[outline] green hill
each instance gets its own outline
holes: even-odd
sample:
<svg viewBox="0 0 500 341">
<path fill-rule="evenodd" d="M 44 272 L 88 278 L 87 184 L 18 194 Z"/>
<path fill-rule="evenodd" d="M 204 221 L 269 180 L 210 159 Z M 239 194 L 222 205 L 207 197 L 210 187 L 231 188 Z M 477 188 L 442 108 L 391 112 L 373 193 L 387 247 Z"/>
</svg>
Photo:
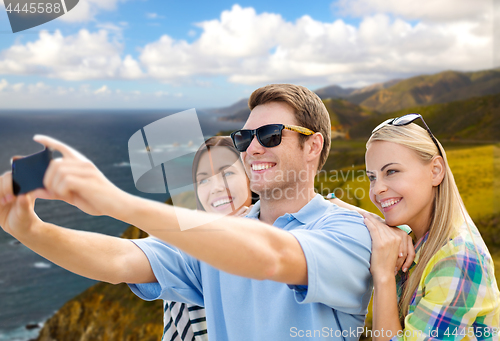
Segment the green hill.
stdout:
<svg viewBox="0 0 500 341">
<path fill-rule="evenodd" d="M 422 75 L 397 82 L 396 84 L 387 88 L 381 89 L 362 101 L 361 105 L 384 113 L 396 111 L 406 108 L 437 103 L 442 103 L 466 99 L 468 98 L 493 94 L 500 93 L 500 69 L 489 70 L 474 72 L 467 72 L 447 71 L 432 75 Z"/>
<path fill-rule="evenodd" d="M 340 126 L 345 127 L 351 127 L 368 118 L 374 116 L 378 117 L 380 115 L 374 111 L 368 109 L 352 103 L 346 100 L 329 98 L 323 100 L 323 104 L 324 103 L 329 113 L 332 127 L 336 127 Z"/>
<path fill-rule="evenodd" d="M 414 112 L 422 114 L 434 134 L 438 139 L 451 140 L 499 141 L 500 141 L 500 94 L 496 94 L 447 103 L 422 106 L 418 106 L 374 117 L 370 117 L 361 122 L 350 130 L 350 137 L 357 138 L 367 139 L 370 135 L 374 127 L 388 118 L 397 117 Z"/>
</svg>

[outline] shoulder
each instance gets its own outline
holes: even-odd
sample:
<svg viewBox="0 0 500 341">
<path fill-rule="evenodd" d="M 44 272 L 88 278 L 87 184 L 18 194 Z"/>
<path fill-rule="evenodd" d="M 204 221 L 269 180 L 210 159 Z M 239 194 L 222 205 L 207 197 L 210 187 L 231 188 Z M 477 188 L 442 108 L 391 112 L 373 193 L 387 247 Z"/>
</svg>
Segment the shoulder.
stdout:
<svg viewBox="0 0 500 341">
<path fill-rule="evenodd" d="M 364 223 L 364 219 L 362 215 L 355 211 L 346 209 L 338 206 L 334 204 L 330 204 L 330 205 L 325 211 L 323 215 L 318 218 L 314 223 L 313 221 L 314 226 L 321 228 L 332 228 L 339 229 L 358 228 L 364 230 L 368 233 L 366 226 Z"/>
<path fill-rule="evenodd" d="M 323 213 L 315 219 L 304 226 L 303 229 L 306 234 L 308 229 L 311 233 L 320 232 L 329 238 L 337 241 L 346 245 L 355 242 L 356 244 L 360 243 L 371 249 L 371 238 L 368 230 L 364 222 L 364 219 L 358 212 L 342 208 L 334 204 L 329 203 L 329 205 Z"/>
</svg>

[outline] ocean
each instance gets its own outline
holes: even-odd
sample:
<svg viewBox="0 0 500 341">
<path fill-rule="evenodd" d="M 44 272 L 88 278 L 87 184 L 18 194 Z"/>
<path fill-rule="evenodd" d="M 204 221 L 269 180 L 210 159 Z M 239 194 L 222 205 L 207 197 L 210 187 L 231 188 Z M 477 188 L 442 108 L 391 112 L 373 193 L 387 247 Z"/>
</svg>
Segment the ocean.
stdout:
<svg viewBox="0 0 500 341">
<path fill-rule="evenodd" d="M 138 130 L 147 124 L 182 110 L 131 110 L 127 111 L 97 110 L 88 111 L 74 110 L 59 110 L 55 111 L 0 111 L 0 174 L 10 169 L 10 158 L 15 155 L 27 155 L 40 151 L 43 147 L 32 140 L 33 135 L 42 134 L 54 137 L 70 145 L 86 156 L 117 186 L 127 192 L 143 197 L 163 202 L 168 199 L 167 194 L 148 194 L 140 192 L 135 188 L 128 156 L 128 140 Z M 97 282 L 79 276 L 63 269 L 31 251 L 0 229 L 0 341 L 26 341 L 37 337 L 40 328 L 27 329 L 27 325 L 41 325 L 66 302 Z M 71 205 L 57 201 L 37 200 L 35 210 L 42 220 L 69 228 L 103 233 L 114 236 L 120 236 L 129 225 L 108 217 L 95 217 L 87 215 Z M 222 130 L 234 130 L 240 127 L 240 123 L 218 121 L 217 117 L 198 111 L 198 115 L 203 134 L 207 138 Z"/>
</svg>

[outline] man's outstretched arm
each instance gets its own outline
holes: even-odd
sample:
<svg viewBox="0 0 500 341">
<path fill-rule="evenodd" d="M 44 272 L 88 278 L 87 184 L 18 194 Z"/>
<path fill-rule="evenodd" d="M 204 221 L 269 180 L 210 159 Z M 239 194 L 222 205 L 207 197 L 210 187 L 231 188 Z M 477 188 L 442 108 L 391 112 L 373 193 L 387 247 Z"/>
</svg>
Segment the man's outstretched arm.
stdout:
<svg viewBox="0 0 500 341">
<path fill-rule="evenodd" d="M 121 220 L 139 227 L 150 234 L 223 271 L 236 275 L 262 280 L 266 279 L 291 284 L 307 284 L 307 268 L 305 256 L 299 243 L 292 234 L 256 220 L 237 217 L 215 215 L 205 212 L 187 210 L 136 197 L 131 195 L 126 195 L 122 200 L 127 210 L 119 210 L 112 213 L 114 218 Z M 194 228 L 182 231 L 177 220 L 181 220 L 189 226 L 199 225 Z"/>
<path fill-rule="evenodd" d="M 12 196 L 12 179 L 10 172 L 0 177 L 0 215 L 0 225 L 5 231 L 13 236 L 26 246 L 47 259 L 62 267 L 78 274 L 93 279 L 113 283 L 127 282 L 140 283 L 155 282 L 155 278 L 147 258 L 141 250 L 129 240 L 119 238 L 96 233 L 68 229 L 44 222 L 34 213 L 34 198 L 30 194 L 17 197 Z"/>
<path fill-rule="evenodd" d="M 255 220 L 231 217 L 218 217 L 214 221 L 186 231 L 181 231 L 177 218 L 181 215 L 183 220 L 190 220 L 196 223 L 206 221 L 208 213 L 180 209 L 167 205 L 133 196 L 118 189 L 85 157 L 67 145 L 47 137 L 37 137 L 36 141 L 63 153 L 63 158 L 51 162 L 44 179 L 45 190 L 36 190 L 33 195 L 41 198 L 63 200 L 92 215 L 107 215 L 136 226 L 203 261 L 226 272 L 241 276 L 258 279 L 266 279 L 293 284 L 307 284 L 307 267 L 305 257 L 300 245 L 293 235 Z M 77 261 L 81 253 L 75 253 L 74 261 L 70 264 L 65 263 L 63 252 L 54 252 L 39 246 L 45 241 L 33 239 L 33 245 L 22 236 L 15 236 L 29 247 L 50 260 L 72 271 L 91 278 L 102 279 L 103 271 L 96 271 L 96 264 L 90 261 L 88 266 Z M 72 250 L 80 248 L 88 252 L 100 253 L 110 247 L 106 242 L 93 244 L 94 234 L 90 234 L 88 242 L 76 237 L 72 240 Z M 119 277 L 124 275 L 120 270 L 118 276 L 107 282 L 139 282 Z M 69 236 L 57 229 L 57 240 L 62 243 Z M 0 217 L 5 206 L 1 202 L 7 195 L 0 195 Z M 121 247 L 118 243 L 114 245 L 110 254 L 116 254 Z M 6 225 L 0 221 L 6 232 L 11 226 L 17 230 L 16 224 Z M 28 236 L 29 232 L 24 228 L 19 233 Z M 4 194 L 10 194 L 12 189 L 4 191 Z M 13 201 L 23 200 L 21 196 Z M 36 238 L 43 238 L 40 234 Z M 102 263 L 107 260 L 101 258 Z M 136 246 L 131 245 L 141 252 Z"/>
</svg>

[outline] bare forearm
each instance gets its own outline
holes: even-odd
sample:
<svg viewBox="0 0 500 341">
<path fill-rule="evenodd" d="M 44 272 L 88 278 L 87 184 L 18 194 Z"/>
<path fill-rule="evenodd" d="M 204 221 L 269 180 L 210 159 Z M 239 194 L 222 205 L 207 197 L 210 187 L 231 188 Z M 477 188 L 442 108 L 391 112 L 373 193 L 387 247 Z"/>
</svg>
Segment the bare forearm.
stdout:
<svg viewBox="0 0 500 341">
<path fill-rule="evenodd" d="M 15 237 L 26 246 L 43 257 L 68 270 L 85 277 L 101 281 L 112 283 L 127 282 L 128 273 L 126 264 L 123 264 L 128 252 L 136 252 L 134 248 L 138 250 L 136 254 L 140 257 L 142 253 L 137 247 L 127 240 L 96 233 L 73 230 L 46 223 L 40 221 L 37 225 L 25 233 Z M 138 279 L 145 274 L 136 273 Z M 145 265 L 149 267 L 147 259 Z M 143 272 L 147 274 L 147 267 Z"/>
<path fill-rule="evenodd" d="M 225 216 L 216 216 L 208 213 L 176 208 L 172 206 L 135 197 L 129 196 L 123 204 L 130 209 L 120 210 L 115 218 L 128 222 L 205 262 L 223 271 L 237 275 L 257 279 L 266 279 L 293 284 L 307 284 L 307 273 L 305 259 L 301 247 L 293 235 L 268 225 L 257 220 Z M 182 231 L 178 222 L 178 215 L 187 226 L 198 226 Z M 285 270 L 292 267 L 298 270 L 292 272 Z"/>
<path fill-rule="evenodd" d="M 374 287 L 373 306 L 373 330 L 378 332 L 373 335 L 381 335 L 378 337 L 374 337 L 374 341 L 382 341 L 389 340 L 396 335 L 402 329 L 399 318 L 395 277 L 388 277 L 384 279 L 375 279 Z"/>
</svg>

